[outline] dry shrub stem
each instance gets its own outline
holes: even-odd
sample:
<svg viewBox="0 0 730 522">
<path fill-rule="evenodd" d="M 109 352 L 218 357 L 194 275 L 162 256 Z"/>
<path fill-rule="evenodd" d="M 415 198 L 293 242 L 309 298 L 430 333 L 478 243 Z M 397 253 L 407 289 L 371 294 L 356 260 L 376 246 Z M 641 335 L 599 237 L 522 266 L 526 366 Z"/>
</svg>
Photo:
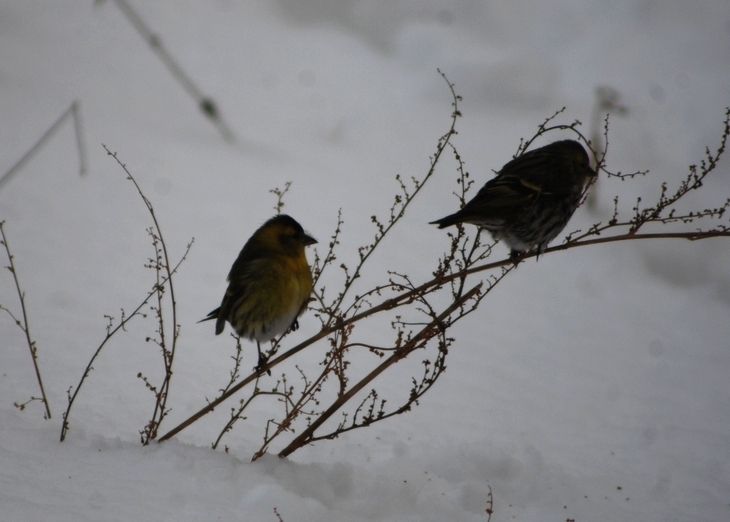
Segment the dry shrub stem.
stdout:
<svg viewBox="0 0 730 522">
<path fill-rule="evenodd" d="M 407 343 L 385 360 L 355 385 L 350 387 L 347 392 L 339 396 L 328 409 L 321 414 L 298 436 L 279 452 L 279 457 L 286 457 L 301 447 L 315 440 L 330 439 L 335 438 L 344 428 L 332 433 L 319 437 L 314 436 L 316 430 L 344 405 L 378 376 L 394 364 L 403 359 L 416 349 L 424 347 L 426 342 L 432 337 L 434 333 L 443 327 L 443 322 L 457 309 L 479 294 L 482 286 L 481 282 L 447 308 L 432 321 L 422 329 Z"/>
<path fill-rule="evenodd" d="M 188 243 L 182 256 L 174 265 L 171 264 L 164 238 L 151 201 L 146 197 L 138 183 L 124 164 L 119 159 L 116 153 L 110 151 L 106 145 L 102 145 L 107 154 L 113 158 L 122 169 L 142 200 L 151 217 L 153 224 L 147 231 L 150 236 L 155 255 L 145 266 L 155 271 L 155 282 L 139 304 L 128 315 L 122 308 L 119 320 L 115 323 L 115 318 L 109 315 L 104 315 L 107 321 L 106 334 L 92 355 L 75 387 L 70 387 L 67 391 L 68 404 L 63 419 L 60 440 L 64 441 L 70 427 L 69 422 L 70 412 L 83 384 L 93 369 L 93 365 L 108 342 L 134 318 L 139 316 L 147 317 L 143 310 L 154 298 L 157 303 L 151 307 L 158 324 L 154 337 L 148 337 L 147 341 L 154 341 L 161 350 L 164 372 L 164 376 L 161 385 L 154 385 L 140 372 L 138 376 L 155 395 L 155 402 L 151 418 L 140 432 L 141 442 L 147 444 L 156 437 L 159 426 L 168 413 L 167 403 L 173 372 L 173 363 L 180 331 L 177 321 L 176 303 L 173 282 L 173 277 L 190 252 L 194 239 Z M 165 291 L 169 292 L 168 306 L 173 326 L 171 335 L 167 337 L 164 316 L 164 301 Z"/>
<path fill-rule="evenodd" d="M 486 522 L 490 522 L 494 513 L 494 499 L 492 487 L 488 485 L 487 497 L 486 495 L 485 506 Z"/>
<path fill-rule="evenodd" d="M 22 320 L 17 318 L 9 309 L 0 304 L 0 311 L 5 311 L 24 334 L 31 357 L 41 396 L 41 397 L 32 397 L 27 401 L 23 403 L 14 403 L 20 410 L 24 410 L 27 404 L 35 400 L 41 400 L 45 409 L 45 419 L 51 419 L 51 412 L 47 396 L 44 387 L 38 362 L 38 353 L 36 342 L 32 340 L 25 300 L 25 294 L 21 288 L 14 260 L 4 229 L 5 221 L 0 221 L 0 235 L 3 241 L 0 241 L 5 249 L 9 264 L 6 268 L 11 272 L 20 304 L 22 316 Z"/>
<path fill-rule="evenodd" d="M 452 152 L 457 168 L 457 189 L 454 194 L 463 206 L 473 182 L 454 144 L 460 99 L 453 86 L 444 75 L 452 97 L 452 116 L 449 128 L 439 140 L 427 170 L 421 179 L 412 178 L 408 184 L 398 175 L 395 180 L 400 188 L 385 219 L 371 216 L 375 230 L 371 241 L 358 248 L 358 261 L 353 269 L 337 261 L 337 252 L 343 228 L 342 210 L 338 212 L 336 225 L 323 256 L 315 249 L 313 267 L 315 286 L 312 309 L 322 325 L 319 332 L 268 361 L 265 366 L 235 382 L 240 372 L 240 346 L 229 381 L 216 398 L 158 439 L 164 441 L 174 436 L 253 382 L 253 391 L 235 408 L 212 446 L 216 448 L 237 422 L 246 419 L 245 411 L 256 398 L 273 397 L 281 404 L 281 415 L 266 420 L 261 447 L 252 455 L 254 460 L 265 454 L 277 437 L 289 434 L 293 437 L 277 452 L 282 458 L 313 442 L 335 438 L 342 434 L 409 411 L 445 371 L 447 351 L 455 340 L 446 333 L 456 322 L 475 311 L 489 292 L 534 253 L 523 254 L 516 262 L 511 257 L 489 262 L 495 242 L 483 243 L 477 229 L 459 226 L 447 232 L 447 246 L 432 273 L 433 277 L 424 283 L 414 284 L 406 273 L 389 272 L 387 280 L 353 297 L 348 297 L 363 273 L 367 261 L 401 219 L 412 201 L 432 175 L 447 149 Z M 678 210 L 675 205 L 688 193 L 701 188 L 706 176 L 716 169 L 730 132 L 730 109 L 726 111 L 720 146 L 712 153 L 708 148 L 699 166 L 690 166 L 688 175 L 672 190 L 663 182 L 655 202 L 644 205 L 638 200 L 629 216 L 620 215 L 618 197 L 614 198 L 614 212 L 610 219 L 566 234 L 564 242 L 548 248 L 542 255 L 591 245 L 650 239 L 681 239 L 694 241 L 716 237 L 730 237 L 730 230 L 721 220 L 730 205 L 730 198 L 712 209 Z M 597 169 L 609 177 L 623 180 L 646 174 L 643 170 L 625 174 L 609 171 L 606 166 L 608 147 L 608 116 L 604 120 L 604 135 L 599 151 L 582 133 L 579 120 L 564 124 L 554 121 L 565 111 L 561 108 L 540 124 L 532 137 L 521 140 L 517 154 L 524 152 L 540 136 L 558 131 L 572 133 L 590 149 Z M 422 374 L 412 378 L 409 395 L 391 406 L 391 399 L 370 388 L 375 379 L 417 350 L 424 352 Z M 314 370 L 294 365 L 300 377 L 297 384 L 282 374 L 270 388 L 265 386 L 266 373 L 324 338 L 330 347 Z M 392 344 L 378 345 L 354 337 L 361 322 L 387 312 L 394 335 Z M 365 350 L 377 358 L 377 363 L 355 379 L 350 371 L 349 352 L 354 349 Z M 329 298 L 326 288 L 320 284 L 323 273 L 330 268 L 339 268 L 344 281 L 336 295 Z M 680 223 L 698 225 L 702 222 L 712 226 L 688 231 L 666 229 L 669 225 Z M 443 291 L 449 291 L 450 304 L 438 312 L 433 299 Z M 276 208 L 280 210 L 285 190 L 275 189 Z M 468 285 L 466 279 L 480 275 L 480 283 Z M 273 354 L 281 341 L 280 337 L 274 343 Z"/>
<path fill-rule="evenodd" d="M 352 305 L 343 311 L 342 304 L 356 280 L 360 278 L 364 266 L 372 254 L 395 225 L 402 218 L 410 204 L 426 182 L 431 178 L 444 151 L 450 146 L 451 140 L 456 134 L 456 122 L 460 114 L 458 105 L 460 98 L 453 85 L 440 70 L 439 72 L 449 88 L 452 99 L 452 111 L 450 125 L 446 133 L 439 138 L 435 154 L 431 157 L 429 169 L 421 180 L 412 178 L 410 189 L 399 175 L 395 176 L 401 190 L 394 198 L 386 223 L 374 215 L 370 218 L 377 229 L 371 242 L 358 248 L 359 262 L 351 273 L 344 264 L 339 265 L 346 275 L 342 289 L 328 306 L 324 288 L 315 291 L 315 299 L 321 304 L 323 329 L 313 342 L 335 332 L 342 331 L 344 314 L 359 310 L 363 303 L 363 296 L 359 296 Z M 260 376 L 259 372 L 250 375 L 237 385 L 232 387 L 184 423 L 161 437 L 160 441 L 170 438 L 185 427 L 212 410 L 220 403 Z M 319 280 L 325 267 L 332 265 L 336 258 L 334 251 L 337 245 L 342 223 L 341 211 L 339 213 L 336 227 L 329 245 L 329 249 L 321 265 L 317 255 L 314 265 L 315 285 Z M 299 351 L 289 350 L 285 355 L 268 360 L 264 372 Z M 281 208 L 281 198 L 284 192 L 276 188 L 273 192 L 277 197 L 277 208 Z M 272 351 L 276 351 L 278 340 Z M 317 381 L 325 380 L 326 375 Z M 333 369 L 327 365 L 328 371 Z M 319 390 L 315 386 L 314 393 Z"/>
<path fill-rule="evenodd" d="M 158 321 L 157 337 L 155 341 L 162 353 L 164 369 L 164 377 L 160 386 L 151 386 L 148 380 L 140 373 L 138 375 L 155 395 L 155 403 L 152 417 L 141 433 L 141 440 L 143 444 L 147 444 L 156 438 L 159 426 L 169 412 L 166 406 L 169 395 L 169 390 L 173 374 L 173 363 L 175 356 L 180 329 L 177 319 L 177 310 L 173 279 L 173 269 L 180 265 L 173 267 L 168 254 L 168 250 L 154 209 L 150 201 L 145 195 L 137 181 L 115 152 L 110 151 L 106 145 L 102 145 L 107 154 L 113 158 L 122 169 L 135 188 L 146 207 L 153 223 L 153 227 L 148 230 L 155 253 L 155 258 L 150 260 L 148 267 L 155 270 L 156 278 L 156 283 L 153 288 L 157 299 L 157 306 L 152 308 Z M 172 332 L 168 347 L 163 309 L 163 303 L 165 288 L 169 291 L 169 307 L 172 325 Z M 187 256 L 193 240 L 191 240 L 185 252 L 183 259 Z"/>
<path fill-rule="evenodd" d="M 141 442 L 166 441 L 248 386 L 253 387 L 230 411 L 230 415 L 212 444 L 214 450 L 239 422 L 247 420 L 249 406 L 258 399 L 271 400 L 279 405 L 278 412 L 264 421 L 261 446 L 252 454 L 254 460 L 266 454 L 275 442 L 279 442 L 278 456 L 286 457 L 308 444 L 330 439 L 406 412 L 415 406 L 445 372 L 447 355 L 455 340 L 449 333 L 457 322 L 476 311 L 488 293 L 536 253 L 490 261 L 495 241 L 485 242 L 477 228 L 460 226 L 445 231 L 446 243 L 426 282 L 416 283 L 407 273 L 392 271 L 363 291 L 358 289 L 371 257 L 387 240 L 448 152 L 456 163 L 456 198 L 462 207 L 475 183 L 454 143 L 461 99 L 451 82 L 439 71 L 450 91 L 452 111 L 447 131 L 440 138 L 421 178 L 395 176 L 397 189 L 386 215 L 369 217 L 374 229 L 370 240 L 358 247 L 354 267 L 338 261 L 338 249 L 344 225 L 342 210 L 338 211 L 336 223 L 323 256 L 315 249 L 313 265 L 314 289 L 312 309 L 321 326 L 319 333 L 277 355 L 283 336 L 273 341 L 268 363 L 241 378 L 243 350 L 237 337 L 232 369 L 216 397 L 191 416 L 158 438 L 158 430 L 170 411 L 168 402 L 179 333 L 173 277 L 191 249 L 192 240 L 179 261 L 172 266 L 155 209 L 123 162 L 104 145 L 104 150 L 119 164 L 151 215 L 152 225 L 147 229 L 154 251 L 145 266 L 154 272 L 154 284 L 130 315 L 122 309 L 119 321 L 107 315 L 106 335 L 90 359 L 76 387 L 68 389 L 68 406 L 63 416 L 61 441 L 68 432 L 70 411 L 81 388 L 106 343 L 133 318 L 142 315 L 149 306 L 157 327 L 147 341 L 157 345 L 162 355 L 164 375 L 158 385 L 140 372 L 138 376 L 156 398 L 151 418 L 140 432 Z M 591 245 L 662 238 L 694 241 L 716 237 L 730 237 L 730 229 L 723 219 L 730 204 L 730 198 L 709 209 L 680 209 L 678 204 L 690 192 L 701 189 L 708 175 L 716 169 L 730 134 L 730 109 L 726 109 L 720 144 L 713 152 L 708 147 L 698 165 L 690 165 L 688 174 L 673 188 L 663 181 L 653 202 L 635 201 L 630 213 L 621 212 L 618 195 L 613 199 L 614 209 L 610 219 L 565 234 L 563 242 L 545 250 L 542 255 Z M 603 140 L 585 138 L 579 120 L 560 124 L 561 108 L 538 125 L 535 134 L 521 141 L 515 156 L 524 153 L 539 138 L 555 132 L 572 134 L 589 148 L 596 170 L 621 181 L 646 174 L 646 170 L 627 173 L 611 172 L 607 167 L 609 117 L 603 120 Z M 422 354 L 419 368 L 400 397 L 385 396 L 372 383 L 416 352 Z M 294 364 L 298 377 L 292 380 L 285 373 L 270 379 L 271 370 L 325 338 L 327 349 L 314 364 Z M 115 1 L 158 54 L 163 47 L 125 0 Z M 391 341 L 372 343 L 367 338 L 383 328 L 363 328 L 364 320 L 385 319 L 393 332 Z M 322 283 L 324 274 L 335 270 L 343 282 L 332 295 Z M 281 212 L 290 183 L 270 191 L 276 198 L 275 211 Z M 35 361 L 35 351 L 27 325 L 23 297 L 16 277 L 16 285 L 23 310 L 25 333 Z M 365 356 L 353 370 L 350 357 L 355 349 Z M 489 491 L 486 512 L 491 519 L 493 500 Z M 672 225 L 692 225 L 692 230 L 676 230 Z M 196 87 L 187 85 L 192 94 L 202 97 Z M 15 275 L 14 265 L 3 234 L 3 240 Z M 587 186 L 582 202 L 589 196 Z"/>
</svg>

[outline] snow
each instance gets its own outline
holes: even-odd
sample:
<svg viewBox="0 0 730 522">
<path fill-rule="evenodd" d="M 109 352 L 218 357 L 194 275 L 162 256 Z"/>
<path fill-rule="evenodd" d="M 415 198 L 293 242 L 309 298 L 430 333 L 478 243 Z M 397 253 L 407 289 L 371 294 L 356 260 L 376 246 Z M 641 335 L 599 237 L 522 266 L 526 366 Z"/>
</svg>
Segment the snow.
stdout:
<svg viewBox="0 0 730 522">
<path fill-rule="evenodd" d="M 0 192 L 0 210 L 24 290 L 54 419 L 43 420 L 39 402 L 20 412 L 12 405 L 38 393 L 22 333 L 3 314 L 0 327 L 0 521 L 254 520 L 283 521 L 484 521 L 488 490 L 494 491 L 494 521 L 578 520 L 730 521 L 730 279 L 728 242 L 633 242 L 573 250 L 526 263 L 496 288 L 476 313 L 457 325 L 446 372 L 413 412 L 300 450 L 284 461 L 273 455 L 249 462 L 261 439 L 261 424 L 241 424 L 223 440 L 230 452 L 209 449 L 226 419 L 228 404 L 165 443 L 141 447 L 138 434 L 154 406 L 136 372 L 158 376 L 161 356 L 143 339 L 154 329 L 149 321 L 135 321 L 103 351 L 72 412 L 68 440 L 57 442 L 66 395 L 104 334 L 104 316 L 138 304 L 152 277 L 142 265 L 150 253 L 145 208 L 101 143 L 119 154 L 152 200 L 174 259 L 192 236 L 196 241 L 177 278 L 178 309 L 182 332 L 165 431 L 204 405 L 225 382 L 230 367 L 231 341 L 195 322 L 219 302 L 231 263 L 251 231 L 274 212 L 270 188 L 293 182 L 284 208 L 324 243 L 342 206 L 345 222 L 341 259 L 350 263 L 371 234 L 370 215 L 385 215 L 397 186 L 392 178 L 423 175 L 438 138 L 447 129 L 451 99 L 435 68 L 441 67 L 464 97 L 457 146 L 477 181 L 501 166 L 545 117 L 565 104 L 567 121 L 578 118 L 589 128 L 596 86 L 616 87 L 630 113 L 612 118 L 609 163 L 615 170 L 653 169 L 650 177 L 632 182 L 602 181 L 597 215 L 581 208 L 570 228 L 610 216 L 614 193 L 628 210 L 637 195 L 655 196 L 660 179 L 676 183 L 719 137 L 724 107 L 730 103 L 730 7 L 725 0 L 489 2 L 311 0 L 133 3 L 190 75 L 212 96 L 238 137 L 235 144 L 226 144 L 134 31 L 113 2 L 4 1 L 0 3 L 0 173 L 4 173 L 75 99 L 80 100 L 89 160 L 88 176 L 78 177 L 74 138 L 69 121 Z M 405 271 L 424 281 L 447 237 L 425 223 L 455 209 L 453 163 L 446 161 L 374 260 L 361 284 L 379 282 L 387 269 Z M 726 157 L 692 206 L 718 206 L 730 193 Z M 375 382 L 382 394 L 408 393 L 410 367 Z M 286 342 L 293 344 L 316 332 L 318 322 L 310 312 Z M 0 278 L 0 303 L 17 310 L 17 299 L 8 274 Z M 273 402 L 255 406 L 251 420 L 267 415 Z M 314 364 L 324 348 L 320 346 L 302 360 Z M 249 346 L 245 366 L 254 364 Z"/>
</svg>

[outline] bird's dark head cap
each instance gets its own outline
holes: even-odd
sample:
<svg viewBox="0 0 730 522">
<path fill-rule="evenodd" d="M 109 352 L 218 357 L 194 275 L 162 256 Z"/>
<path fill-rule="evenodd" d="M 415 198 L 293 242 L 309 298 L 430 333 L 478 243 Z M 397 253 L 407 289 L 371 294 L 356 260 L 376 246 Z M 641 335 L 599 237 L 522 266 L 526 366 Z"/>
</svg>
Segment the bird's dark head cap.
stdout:
<svg viewBox="0 0 730 522">
<path fill-rule="evenodd" d="M 555 142 L 549 145 L 551 147 L 562 150 L 565 154 L 570 156 L 578 165 L 589 169 L 585 172 L 595 176 L 595 172 L 590 167 L 590 158 L 583 145 L 577 141 L 568 139 Z"/>
<path fill-rule="evenodd" d="M 303 228 L 295 219 L 288 215 L 284 214 L 280 214 L 271 218 L 260 227 L 257 233 L 264 237 L 272 235 L 272 239 L 276 238 L 280 241 L 289 243 L 296 242 L 304 246 L 315 244 L 318 241 L 305 232 Z"/>
</svg>

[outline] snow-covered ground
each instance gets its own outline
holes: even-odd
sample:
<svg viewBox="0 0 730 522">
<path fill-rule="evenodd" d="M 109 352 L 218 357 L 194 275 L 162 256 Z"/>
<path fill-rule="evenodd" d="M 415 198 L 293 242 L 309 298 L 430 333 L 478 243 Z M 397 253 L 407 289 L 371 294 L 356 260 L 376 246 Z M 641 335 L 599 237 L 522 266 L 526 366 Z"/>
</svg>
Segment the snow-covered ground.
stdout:
<svg viewBox="0 0 730 522">
<path fill-rule="evenodd" d="M 457 145 L 471 172 L 480 182 L 511 157 L 520 140 L 556 109 L 566 105 L 565 121 L 580 119 L 589 130 L 597 85 L 617 88 L 630 113 L 612 119 L 609 164 L 615 170 L 653 169 L 650 177 L 633 182 L 601 181 L 597 214 L 580 209 L 571 228 L 610 216 L 613 194 L 621 193 L 627 210 L 637 194 L 654 195 L 661 180 L 678 182 L 707 146 L 717 145 L 725 105 L 730 104 L 730 5 L 726 0 L 493 2 L 302 0 L 132 3 L 194 79 L 214 98 L 238 138 L 234 145 L 223 142 L 112 2 L 0 1 L 0 173 L 4 173 L 75 99 L 80 101 L 88 150 L 89 175 L 79 178 L 73 133 L 69 122 L 0 192 L 0 208 L 23 285 L 54 419 L 45 422 L 38 402 L 21 413 L 12 405 L 38 393 L 22 333 L 3 314 L 0 324 L 0 521 L 256 520 L 283 521 L 484 521 L 487 492 L 494 491 L 494 521 L 730 521 L 730 245 L 727 241 L 630 243 L 580 249 L 523 264 L 457 329 L 446 373 L 414 412 L 301 450 L 285 461 L 272 455 L 250 464 L 261 438 L 261 426 L 241 425 L 224 439 L 230 453 L 209 450 L 226 417 L 226 405 L 165 444 L 140 447 L 138 434 L 153 405 L 136 372 L 159 370 L 159 354 L 144 339 L 154 326 L 139 320 L 105 349 L 76 403 L 67 442 L 57 442 L 66 394 L 104 334 L 104 317 L 137 304 L 152 277 L 142 265 L 150 253 L 145 207 L 101 143 L 118 152 L 153 201 L 174 258 L 193 235 L 196 242 L 176 281 L 182 332 L 166 427 L 170 428 L 202 406 L 224 382 L 230 367 L 231 339 L 213 337 L 210 325 L 194 323 L 220 301 L 230 263 L 251 231 L 274 212 L 269 188 L 293 181 L 285 209 L 323 242 L 332 231 L 338 207 L 344 211 L 343 261 L 372 235 L 371 214 L 385 215 L 396 187 L 393 175 L 420 176 L 438 137 L 447 129 L 451 98 L 435 68 L 441 67 L 464 97 Z M 453 163 L 446 161 L 373 262 L 363 284 L 380 280 L 386 269 L 405 271 L 424 281 L 446 240 L 443 232 L 424 224 L 455 209 Z M 727 157 L 692 204 L 714 207 L 730 195 Z M 17 299 L 8 273 L 0 279 L 0 303 L 17 310 Z M 307 313 L 290 343 L 315 333 L 318 322 Z M 383 376 L 377 387 L 393 393 L 409 384 Z"/>
</svg>

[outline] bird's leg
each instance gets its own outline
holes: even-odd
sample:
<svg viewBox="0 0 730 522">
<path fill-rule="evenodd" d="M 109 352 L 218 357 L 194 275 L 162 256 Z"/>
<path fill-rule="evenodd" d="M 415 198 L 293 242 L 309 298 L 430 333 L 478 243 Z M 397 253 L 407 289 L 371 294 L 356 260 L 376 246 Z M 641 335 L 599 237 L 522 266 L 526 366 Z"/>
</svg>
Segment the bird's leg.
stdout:
<svg viewBox="0 0 730 522">
<path fill-rule="evenodd" d="M 271 339 L 270 341 L 271 345 L 271 349 L 267 352 L 266 357 L 267 360 L 272 356 L 278 351 L 279 344 L 279 340 L 275 339 Z"/>
<path fill-rule="evenodd" d="M 265 368 L 268 361 L 268 357 L 262 351 L 260 347 L 260 343 L 257 339 L 256 344 L 257 342 L 258 358 L 258 362 L 255 369 L 259 374 L 264 372 Z M 271 375 L 271 369 L 266 369 L 267 375 Z"/>
<path fill-rule="evenodd" d="M 539 258 L 543 253 L 547 247 L 547 244 L 545 243 L 538 245 L 535 258 L 536 262 L 539 261 Z"/>
</svg>

